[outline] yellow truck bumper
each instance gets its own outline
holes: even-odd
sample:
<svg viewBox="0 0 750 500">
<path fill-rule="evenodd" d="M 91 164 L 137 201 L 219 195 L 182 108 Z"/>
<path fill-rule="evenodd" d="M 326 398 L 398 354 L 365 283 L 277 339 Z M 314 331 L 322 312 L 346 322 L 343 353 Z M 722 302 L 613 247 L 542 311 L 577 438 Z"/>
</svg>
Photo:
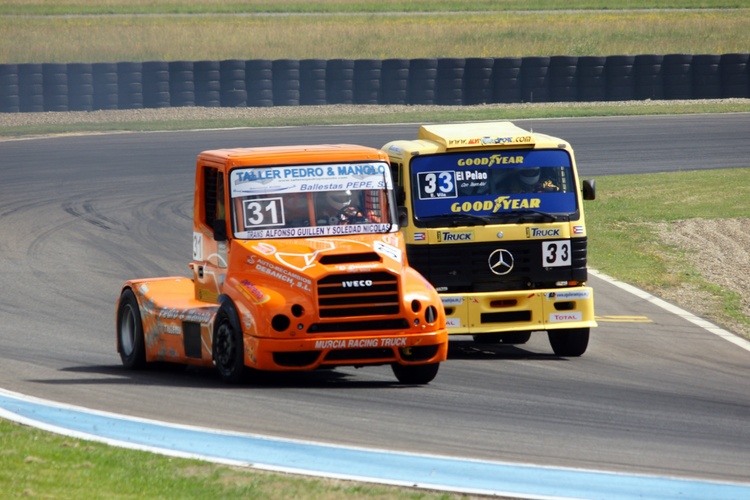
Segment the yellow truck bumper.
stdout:
<svg viewBox="0 0 750 500">
<path fill-rule="evenodd" d="M 593 327 L 597 326 L 594 314 L 593 291 L 589 286 L 563 289 L 549 289 L 461 294 L 441 294 L 441 298 L 446 311 L 446 318 L 449 335 L 493 333 L 520 331 L 541 331 Z"/>
</svg>

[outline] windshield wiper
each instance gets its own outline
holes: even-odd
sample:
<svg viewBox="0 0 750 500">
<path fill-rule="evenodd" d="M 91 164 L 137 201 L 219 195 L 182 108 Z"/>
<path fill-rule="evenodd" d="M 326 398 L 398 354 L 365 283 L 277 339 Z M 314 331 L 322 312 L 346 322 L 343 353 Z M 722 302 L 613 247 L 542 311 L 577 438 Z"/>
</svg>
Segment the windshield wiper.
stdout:
<svg viewBox="0 0 750 500">
<path fill-rule="evenodd" d="M 524 222 L 553 222 L 561 220 L 558 216 L 545 212 L 534 210 L 515 210 L 511 211 L 503 212 L 492 215 L 495 217 L 506 219 L 518 219 L 515 221 L 519 223 Z"/>
<path fill-rule="evenodd" d="M 479 222 L 483 224 L 487 224 L 491 223 L 491 219 L 485 216 L 468 213 L 453 213 L 447 214 L 431 215 L 417 218 L 421 221 L 447 221 L 454 226 L 459 225 L 468 221 L 475 222 Z"/>
</svg>

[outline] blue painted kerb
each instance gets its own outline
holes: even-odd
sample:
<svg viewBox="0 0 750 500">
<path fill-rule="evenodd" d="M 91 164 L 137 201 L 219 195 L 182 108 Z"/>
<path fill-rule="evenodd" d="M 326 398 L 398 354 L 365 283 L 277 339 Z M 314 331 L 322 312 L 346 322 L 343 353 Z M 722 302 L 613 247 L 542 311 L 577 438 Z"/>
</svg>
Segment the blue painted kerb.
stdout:
<svg viewBox="0 0 750 500">
<path fill-rule="evenodd" d="M 526 498 L 563 498 L 617 500 L 645 499 L 716 500 L 750 499 L 750 484 L 730 483 L 525 465 L 337 446 L 182 426 L 115 415 L 25 398 L 0 391 L 0 417 L 78 434 L 93 440 L 103 440 L 128 447 L 149 448 L 169 454 L 189 455 L 211 461 L 244 463 L 254 467 L 296 471 L 313 475 L 340 477 L 390 484 L 401 484 L 450 491 L 514 496 Z"/>
</svg>

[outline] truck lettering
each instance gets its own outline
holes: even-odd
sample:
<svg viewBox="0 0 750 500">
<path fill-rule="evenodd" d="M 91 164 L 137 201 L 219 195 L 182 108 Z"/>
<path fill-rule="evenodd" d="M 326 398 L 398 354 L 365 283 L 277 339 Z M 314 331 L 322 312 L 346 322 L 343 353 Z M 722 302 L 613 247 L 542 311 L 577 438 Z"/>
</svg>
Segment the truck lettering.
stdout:
<svg viewBox="0 0 750 500">
<path fill-rule="evenodd" d="M 270 263 L 260 260 L 256 262 L 255 268 L 260 272 L 273 277 L 292 286 L 299 286 L 298 283 L 302 283 L 308 285 L 312 283 L 310 279 L 301 275 L 292 272 L 288 270 Z"/>
<path fill-rule="evenodd" d="M 372 280 L 353 280 L 349 281 L 343 281 L 341 285 L 345 288 L 360 287 L 371 287 L 373 284 Z"/>
<path fill-rule="evenodd" d="M 536 228 L 532 227 L 527 229 L 527 233 L 528 237 L 532 238 L 549 237 L 560 237 L 560 228 Z"/>
<path fill-rule="evenodd" d="M 407 346 L 407 337 L 399 337 L 397 338 L 377 338 L 341 339 L 333 339 L 317 340 L 314 345 L 314 349 L 349 349 L 366 348 L 389 347 L 403 347 Z"/>
<path fill-rule="evenodd" d="M 399 338 L 387 338 L 381 339 L 381 347 L 401 347 L 406 346 L 406 337 L 401 337 Z"/>
<path fill-rule="evenodd" d="M 487 180 L 489 174 L 485 171 L 471 171 L 473 170 L 462 171 L 458 170 L 460 171 L 456 171 L 456 180 L 459 181 Z"/>
<path fill-rule="evenodd" d="M 378 339 L 349 339 L 347 346 L 349 348 L 361 348 L 378 347 Z"/>
<path fill-rule="evenodd" d="M 356 175 L 366 176 L 377 175 L 381 175 L 385 172 L 384 168 L 380 165 L 365 164 L 363 165 L 354 165 L 338 166 L 338 174 L 343 176 Z"/>
<path fill-rule="evenodd" d="M 284 176 L 286 178 L 298 178 L 317 177 L 321 177 L 325 174 L 323 168 L 319 167 L 296 167 L 294 168 L 287 168 L 283 170 Z"/>
<path fill-rule="evenodd" d="M 256 170 L 245 170 L 237 172 L 235 182 L 240 183 L 252 181 L 267 180 L 280 178 L 280 171 L 273 169 L 260 169 Z"/>
<path fill-rule="evenodd" d="M 550 322 L 565 322 L 580 321 L 582 320 L 582 316 L 581 312 L 570 312 L 568 313 L 551 313 L 549 319 Z"/>
<path fill-rule="evenodd" d="M 469 241 L 473 241 L 473 232 L 467 232 L 457 233 L 446 231 L 438 231 L 437 236 L 438 242 L 446 242 Z"/>
<path fill-rule="evenodd" d="M 314 345 L 315 349 L 337 349 L 346 347 L 346 341 L 342 339 L 336 339 L 332 340 L 317 340 Z"/>
<path fill-rule="evenodd" d="M 488 157 L 478 158 L 462 158 L 457 161 L 457 166 L 485 166 L 490 167 L 495 165 L 508 164 L 519 165 L 523 163 L 524 157 L 520 155 L 513 156 L 496 154 Z"/>
<path fill-rule="evenodd" d="M 496 213 L 502 210 L 533 209 L 539 208 L 541 204 L 541 199 L 537 198 L 512 198 L 508 196 L 499 196 L 493 201 L 489 200 L 481 201 L 473 201 L 456 202 L 451 205 L 451 211 L 455 213 L 477 211 L 490 211 Z"/>
</svg>

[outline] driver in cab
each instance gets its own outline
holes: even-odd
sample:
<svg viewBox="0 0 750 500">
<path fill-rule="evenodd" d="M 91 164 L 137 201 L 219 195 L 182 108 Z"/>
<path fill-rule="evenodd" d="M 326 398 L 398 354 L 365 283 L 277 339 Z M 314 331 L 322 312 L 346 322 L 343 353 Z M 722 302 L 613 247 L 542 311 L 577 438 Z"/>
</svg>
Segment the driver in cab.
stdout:
<svg viewBox="0 0 750 500">
<path fill-rule="evenodd" d="M 363 215 L 361 210 L 352 203 L 352 192 L 348 189 L 341 191 L 327 191 L 324 193 L 318 193 L 315 204 L 315 223 L 320 226 L 333 226 L 339 224 L 346 224 L 366 222 L 367 220 Z"/>
<path fill-rule="evenodd" d="M 357 211 L 356 207 L 352 207 L 352 194 L 350 190 L 342 190 L 340 191 L 333 191 L 317 193 L 315 206 L 316 212 L 315 216 L 317 225 L 332 225 L 343 224 L 347 222 L 346 211 L 347 207 L 351 207 L 350 210 Z"/>
</svg>

